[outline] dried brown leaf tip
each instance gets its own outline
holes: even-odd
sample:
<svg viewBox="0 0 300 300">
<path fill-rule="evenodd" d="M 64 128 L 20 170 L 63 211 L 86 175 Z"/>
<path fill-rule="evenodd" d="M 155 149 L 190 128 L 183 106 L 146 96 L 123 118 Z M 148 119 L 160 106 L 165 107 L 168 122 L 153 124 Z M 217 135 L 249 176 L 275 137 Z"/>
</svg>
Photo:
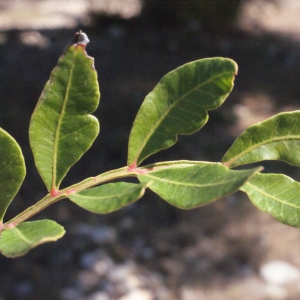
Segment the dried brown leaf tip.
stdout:
<svg viewBox="0 0 300 300">
<path fill-rule="evenodd" d="M 86 34 L 80 30 L 80 31 L 76 33 L 74 38 L 72 42 L 72 43 L 77 45 L 78 46 L 80 45 L 84 47 L 85 49 L 85 47 L 89 42 L 89 40 Z"/>
</svg>

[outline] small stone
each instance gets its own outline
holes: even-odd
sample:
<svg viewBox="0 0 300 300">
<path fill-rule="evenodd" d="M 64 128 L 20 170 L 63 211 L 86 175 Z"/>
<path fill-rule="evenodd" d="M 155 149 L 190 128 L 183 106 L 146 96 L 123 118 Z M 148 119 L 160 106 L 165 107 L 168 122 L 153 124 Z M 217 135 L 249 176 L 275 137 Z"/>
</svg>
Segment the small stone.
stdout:
<svg viewBox="0 0 300 300">
<path fill-rule="evenodd" d="M 134 288 L 140 287 L 141 283 L 138 275 L 136 274 L 130 274 L 126 279 L 126 287 L 129 289 L 136 289 Z"/>
<path fill-rule="evenodd" d="M 95 262 L 93 266 L 93 270 L 98 276 L 102 277 L 106 276 L 113 267 L 114 265 L 113 261 L 109 257 L 105 257 L 105 258 L 99 260 Z"/>
<path fill-rule="evenodd" d="M 164 258 L 161 263 L 165 270 L 171 274 L 174 275 L 180 275 L 184 273 L 185 269 L 185 268 L 184 264 L 180 261 L 175 259 L 169 258 Z"/>
<path fill-rule="evenodd" d="M 80 263 L 82 267 L 90 269 L 93 269 L 95 265 L 98 261 L 102 260 L 104 256 L 104 252 L 102 250 L 98 250 L 97 248 L 97 250 L 85 253 L 80 257 Z"/>
<path fill-rule="evenodd" d="M 99 281 L 99 279 L 97 275 L 95 273 L 86 271 L 83 271 L 79 273 L 78 278 L 79 281 L 84 290 L 89 290 L 93 287 L 96 286 Z"/>
<path fill-rule="evenodd" d="M 154 298 L 150 292 L 148 290 L 144 289 L 136 289 L 138 290 L 134 290 L 128 294 L 120 298 L 120 300 L 154 300 Z"/>
<path fill-rule="evenodd" d="M 277 260 L 274 260 L 263 265 L 260 269 L 260 274 L 263 279 L 268 283 L 271 284 L 280 285 L 287 284 L 300 279 L 300 270 L 294 266 L 286 262 Z"/>
<path fill-rule="evenodd" d="M 132 263 L 125 263 L 125 264 L 117 266 L 111 270 L 108 276 L 111 281 L 114 282 L 122 282 L 128 278 L 128 276 L 135 273 L 135 265 Z"/>
<path fill-rule="evenodd" d="M 181 289 L 181 299 L 184 300 L 191 300 L 202 299 L 206 299 L 205 295 L 202 292 L 197 289 L 193 289 L 190 287 L 183 286 Z"/>
<path fill-rule="evenodd" d="M 99 291 L 97 292 L 96 292 L 91 295 L 87 298 L 85 299 L 88 300 L 110 300 L 109 296 L 106 293 Z"/>
</svg>

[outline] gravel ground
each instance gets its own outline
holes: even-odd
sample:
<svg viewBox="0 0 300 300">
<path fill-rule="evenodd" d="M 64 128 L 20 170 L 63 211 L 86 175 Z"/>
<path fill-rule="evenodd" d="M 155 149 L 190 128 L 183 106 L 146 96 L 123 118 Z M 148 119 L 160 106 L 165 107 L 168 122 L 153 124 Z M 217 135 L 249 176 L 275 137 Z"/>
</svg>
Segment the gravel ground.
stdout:
<svg viewBox="0 0 300 300">
<path fill-rule="evenodd" d="M 0 300 L 20 299 L 103 300 L 193 300 L 197 299 L 220 300 L 260 300 L 271 299 L 296 300 L 300 298 L 300 277 L 299 230 L 280 224 L 267 215 L 256 210 L 242 194 L 236 194 L 210 205 L 190 211 L 182 211 L 170 206 L 149 192 L 142 200 L 118 212 L 103 216 L 93 215 L 78 208 L 66 201 L 57 204 L 38 215 L 37 218 L 51 218 L 66 227 L 67 235 L 57 242 L 40 246 L 24 257 L 17 259 L 0 258 L 1 269 Z M 261 120 L 279 111 L 299 108 L 300 85 L 299 80 L 300 53 L 298 40 L 272 34 L 260 33 L 253 34 L 243 31 L 228 32 L 222 35 L 213 35 L 201 32 L 193 22 L 180 27 L 153 25 L 147 17 L 130 20 L 99 17 L 88 27 L 81 26 L 88 35 L 91 41 L 87 48 L 88 53 L 94 57 L 102 94 L 100 106 L 96 113 L 101 123 L 101 133 L 94 146 L 72 170 L 66 180 L 65 185 L 125 164 L 127 139 L 135 114 L 144 97 L 165 73 L 186 62 L 204 57 L 223 56 L 235 59 L 239 65 L 239 72 L 234 91 L 224 106 L 210 114 L 210 122 L 197 134 L 180 138 L 176 146 L 153 157 L 155 161 L 182 159 L 219 161 L 235 136 L 251 123 Z M 40 199 L 46 192 L 33 164 L 28 142 L 27 131 L 30 115 L 50 72 L 76 29 L 45 29 L 36 31 L 32 28 L 3 31 L 0 36 L 0 79 L 0 125 L 12 134 L 21 145 L 26 159 L 28 171 L 24 185 L 8 211 L 8 218 Z M 278 163 L 266 165 L 266 169 L 288 173 L 295 178 L 299 178 L 298 169 Z"/>
</svg>

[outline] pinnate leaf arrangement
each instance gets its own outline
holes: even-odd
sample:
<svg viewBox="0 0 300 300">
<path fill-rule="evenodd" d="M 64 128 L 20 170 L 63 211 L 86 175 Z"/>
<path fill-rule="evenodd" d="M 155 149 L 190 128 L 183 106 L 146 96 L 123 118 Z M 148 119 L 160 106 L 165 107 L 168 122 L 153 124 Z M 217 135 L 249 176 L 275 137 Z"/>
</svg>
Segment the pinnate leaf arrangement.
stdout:
<svg viewBox="0 0 300 300">
<path fill-rule="evenodd" d="M 43 243 L 59 240 L 65 232 L 62 226 L 51 220 L 27 221 L 32 217 L 50 205 L 63 199 L 68 199 L 84 209 L 96 214 L 105 214 L 115 211 L 140 199 L 148 188 L 170 204 L 182 209 L 192 209 L 214 201 L 239 190 L 245 192 L 254 205 L 273 216 L 281 222 L 296 227 L 300 227 L 300 184 L 284 174 L 271 174 L 261 173 L 262 167 L 234 171 L 233 167 L 269 160 L 280 160 L 296 166 L 300 166 L 300 111 L 281 113 L 263 122 L 251 126 L 237 138 L 224 156 L 222 162 L 189 161 L 185 160 L 159 162 L 149 165 L 141 165 L 145 159 L 157 152 L 170 147 L 176 143 L 179 135 L 191 134 L 202 128 L 208 121 L 208 112 L 221 106 L 232 90 L 238 65 L 231 59 L 219 57 L 200 59 L 183 65 L 165 75 L 146 97 L 138 112 L 129 137 L 127 165 L 86 179 L 61 190 L 60 185 L 70 169 L 92 145 L 100 130 L 99 120 L 91 114 L 98 108 L 100 93 L 93 58 L 88 56 L 85 49 L 89 41 L 87 35 L 80 31 L 64 51 L 44 88 L 32 115 L 29 127 L 29 139 L 36 167 L 48 191 L 45 197 L 10 220 L 4 222 L 6 210 L 22 184 L 26 172 L 24 160 L 21 149 L 15 140 L 4 130 L 0 128 L 0 252 L 7 257 L 16 257 L 24 255 L 31 249 Z M 126 182 L 128 177 L 136 177 L 136 183 Z"/>
</svg>

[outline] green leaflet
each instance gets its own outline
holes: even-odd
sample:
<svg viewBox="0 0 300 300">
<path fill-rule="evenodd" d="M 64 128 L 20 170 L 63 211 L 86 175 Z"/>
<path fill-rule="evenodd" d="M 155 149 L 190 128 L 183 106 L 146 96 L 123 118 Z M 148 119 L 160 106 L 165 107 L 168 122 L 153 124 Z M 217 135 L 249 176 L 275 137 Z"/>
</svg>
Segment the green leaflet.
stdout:
<svg viewBox="0 0 300 300">
<path fill-rule="evenodd" d="M 43 243 L 55 241 L 62 237 L 65 232 L 64 228 L 55 222 L 50 220 L 41 220 L 39 221 L 25 222 L 13 228 L 7 229 L 1 232 L 0 247 L 0 251 L 4 256 L 11 257 L 18 257 L 24 255 L 31 249 Z"/>
<path fill-rule="evenodd" d="M 109 213 L 117 210 L 123 207 L 136 201 L 142 197 L 144 193 L 146 188 L 146 184 L 137 184 L 122 182 L 118 182 L 116 183 L 111 183 L 88 189 L 81 192 L 75 193 L 68 195 L 68 198 L 79 206 L 85 209 L 94 213 L 103 214 Z"/>
<path fill-rule="evenodd" d="M 228 166 L 233 167 L 265 160 L 281 160 L 293 165 L 300 165 L 300 111 L 296 111 L 290 112 L 281 113 L 262 122 L 254 125 L 245 130 L 235 141 L 223 158 L 223 163 Z"/>
<path fill-rule="evenodd" d="M 17 143 L 7 132 L 0 128 L 0 192 L 0 223 L 2 223 L 4 215 L 10 203 L 18 191 L 24 179 L 26 171 L 24 159 L 21 149 Z"/>
<path fill-rule="evenodd" d="M 300 192 L 300 184 L 284 174 L 257 174 L 240 189 L 249 195 L 248 196 L 254 205 L 258 207 L 259 209 L 272 215 L 279 221 L 285 224 L 296 227 L 300 227 L 300 202 L 299 198 Z"/>
<path fill-rule="evenodd" d="M 183 209 L 191 209 L 211 202 L 223 197 L 236 191 L 255 173 L 259 171 L 261 168 L 239 171 L 233 171 L 224 166 L 220 163 L 200 162 L 194 162 L 182 161 L 182 163 L 174 162 L 174 165 L 171 164 L 167 165 L 160 169 L 147 172 L 147 173 L 138 175 L 138 179 L 144 183 L 148 182 L 149 184 L 148 188 L 157 194 L 162 198 L 173 205 Z"/>
<path fill-rule="evenodd" d="M 83 44 L 73 44 L 68 46 L 65 52 L 59 60 L 57 66 L 52 72 L 49 80 L 46 84 L 31 119 L 29 131 L 30 143 L 37 168 L 49 191 L 56 191 L 67 172 L 74 163 L 78 161 L 83 154 L 89 149 L 99 132 L 99 123 L 97 119 L 90 114 L 97 108 L 100 96 L 97 75 L 93 64 L 94 60 L 86 54 Z"/>
<path fill-rule="evenodd" d="M 161 150 L 169 147 L 176 143 L 178 134 L 190 134 L 200 129 L 208 120 L 208 110 L 215 109 L 221 105 L 230 93 L 233 87 L 234 76 L 237 72 L 237 66 L 235 62 L 226 58 L 207 58 L 188 63 L 178 68 L 164 76 L 150 94 L 148 94 L 140 108 L 137 115 L 129 138 L 128 155 L 128 166 L 135 167 L 140 164 L 144 159 Z"/>
</svg>

